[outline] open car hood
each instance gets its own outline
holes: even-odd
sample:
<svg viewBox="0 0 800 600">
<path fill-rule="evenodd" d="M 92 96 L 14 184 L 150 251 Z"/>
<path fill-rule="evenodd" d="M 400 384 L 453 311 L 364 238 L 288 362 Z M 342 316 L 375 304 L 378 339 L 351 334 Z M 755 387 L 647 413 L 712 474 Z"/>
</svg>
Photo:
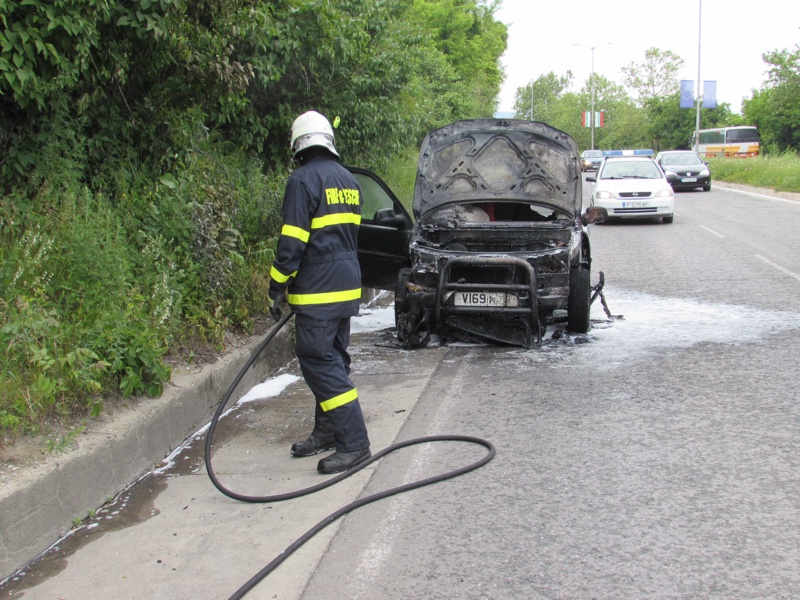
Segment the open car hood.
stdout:
<svg viewBox="0 0 800 600">
<path fill-rule="evenodd" d="M 419 219 L 430 211 L 448 204 L 503 201 L 526 202 L 550 207 L 574 218 L 580 214 L 582 204 L 581 179 L 577 147 L 573 139 L 565 133 L 542 123 L 530 121 L 505 119 L 480 119 L 458 121 L 428 134 L 421 147 L 413 205 L 414 216 Z"/>
</svg>

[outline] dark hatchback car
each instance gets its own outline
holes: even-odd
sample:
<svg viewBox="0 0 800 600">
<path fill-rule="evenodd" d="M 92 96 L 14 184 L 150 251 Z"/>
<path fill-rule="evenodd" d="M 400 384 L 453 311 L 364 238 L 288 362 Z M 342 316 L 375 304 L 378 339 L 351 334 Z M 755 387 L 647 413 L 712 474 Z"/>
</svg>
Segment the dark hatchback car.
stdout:
<svg viewBox="0 0 800 600">
<path fill-rule="evenodd" d="M 585 150 L 581 155 L 581 171 L 590 171 L 592 170 L 597 171 L 603 158 L 603 154 L 601 150 Z"/>
<path fill-rule="evenodd" d="M 432 335 L 468 341 L 485 341 L 529 347 L 539 342 L 545 325 L 562 322 L 573 332 L 583 333 L 589 329 L 591 256 L 587 225 L 605 218 L 605 210 L 592 207 L 582 214 L 581 172 L 576 143 L 567 134 L 539 122 L 499 119 L 459 121 L 430 133 L 421 146 L 413 204 L 414 222 L 388 187 L 374 173 L 351 167 L 364 192 L 359 247 L 363 286 L 394 291 L 397 338 L 405 347 L 426 347 Z"/>
<path fill-rule="evenodd" d="M 711 176 L 709 166 L 696 152 L 689 150 L 660 151 L 656 156 L 655 160 L 665 173 L 667 180 L 674 190 L 702 188 L 704 192 L 711 190 Z"/>
</svg>

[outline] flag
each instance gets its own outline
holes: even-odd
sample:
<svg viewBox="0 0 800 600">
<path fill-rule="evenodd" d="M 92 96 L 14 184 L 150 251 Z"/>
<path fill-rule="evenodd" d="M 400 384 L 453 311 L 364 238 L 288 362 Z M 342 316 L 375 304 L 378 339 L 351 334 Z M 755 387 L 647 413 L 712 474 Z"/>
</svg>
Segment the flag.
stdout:
<svg viewBox="0 0 800 600">
<path fill-rule="evenodd" d="M 690 80 L 681 80 L 680 85 L 680 108 L 692 108 L 694 104 L 694 82 Z"/>
<path fill-rule="evenodd" d="M 594 127 L 597 128 L 604 127 L 604 111 L 594 111 Z M 582 127 L 592 127 L 592 115 L 591 111 L 583 111 L 582 116 Z"/>
<path fill-rule="evenodd" d="M 704 81 L 703 86 L 703 99 L 702 104 L 703 108 L 716 108 L 717 106 L 716 91 L 717 81 Z"/>
</svg>

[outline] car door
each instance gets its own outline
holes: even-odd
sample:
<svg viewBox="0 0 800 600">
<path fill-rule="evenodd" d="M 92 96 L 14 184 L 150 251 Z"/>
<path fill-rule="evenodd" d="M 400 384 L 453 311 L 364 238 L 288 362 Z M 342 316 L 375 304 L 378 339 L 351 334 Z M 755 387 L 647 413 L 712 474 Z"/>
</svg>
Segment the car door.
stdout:
<svg viewBox="0 0 800 600">
<path fill-rule="evenodd" d="M 361 269 L 362 286 L 394 291 L 398 272 L 402 268 L 410 266 L 408 249 L 413 224 L 410 215 L 387 185 L 375 174 L 368 170 L 355 167 L 347 167 L 357 180 L 362 190 L 363 199 L 362 208 L 362 218 L 358 236 L 358 255 Z"/>
</svg>

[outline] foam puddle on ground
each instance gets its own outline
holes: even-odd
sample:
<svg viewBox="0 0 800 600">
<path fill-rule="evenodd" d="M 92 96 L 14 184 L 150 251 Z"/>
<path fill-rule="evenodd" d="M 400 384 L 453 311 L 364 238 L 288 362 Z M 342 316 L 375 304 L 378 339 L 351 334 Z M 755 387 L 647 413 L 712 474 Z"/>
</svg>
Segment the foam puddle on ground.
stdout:
<svg viewBox="0 0 800 600">
<path fill-rule="evenodd" d="M 591 306 L 592 325 L 589 332 L 583 335 L 568 334 L 562 337 L 552 335 L 554 329 L 549 327 L 541 347 L 528 350 L 518 350 L 516 354 L 534 362 L 551 361 L 553 352 L 572 352 L 571 348 L 581 341 L 580 357 L 591 361 L 591 368 L 610 370 L 619 366 L 650 359 L 653 353 L 671 349 L 687 348 L 702 343 L 713 343 L 739 345 L 756 343 L 774 334 L 800 329 L 800 313 L 762 309 L 741 305 L 708 302 L 691 299 L 662 297 L 644 293 L 621 290 L 607 290 L 605 294 L 610 313 L 618 318 L 608 318 L 598 300 Z"/>
<path fill-rule="evenodd" d="M 392 304 L 387 307 L 362 308 L 358 316 L 351 319 L 351 334 L 364 333 L 372 332 L 395 327 L 394 305 Z"/>
<path fill-rule="evenodd" d="M 593 346 L 607 357 L 609 346 L 613 347 L 614 362 L 629 362 L 654 349 L 673 348 L 684 348 L 701 343 L 718 343 L 738 345 L 752 343 L 778 333 L 800 329 L 800 314 L 786 311 L 765 310 L 747 306 L 705 302 L 691 299 L 667 298 L 641 293 L 621 291 L 606 296 L 612 314 L 622 315 L 623 319 L 594 325 L 589 334 L 597 341 Z M 592 305 L 593 318 L 603 313 L 600 306 Z"/>
</svg>

